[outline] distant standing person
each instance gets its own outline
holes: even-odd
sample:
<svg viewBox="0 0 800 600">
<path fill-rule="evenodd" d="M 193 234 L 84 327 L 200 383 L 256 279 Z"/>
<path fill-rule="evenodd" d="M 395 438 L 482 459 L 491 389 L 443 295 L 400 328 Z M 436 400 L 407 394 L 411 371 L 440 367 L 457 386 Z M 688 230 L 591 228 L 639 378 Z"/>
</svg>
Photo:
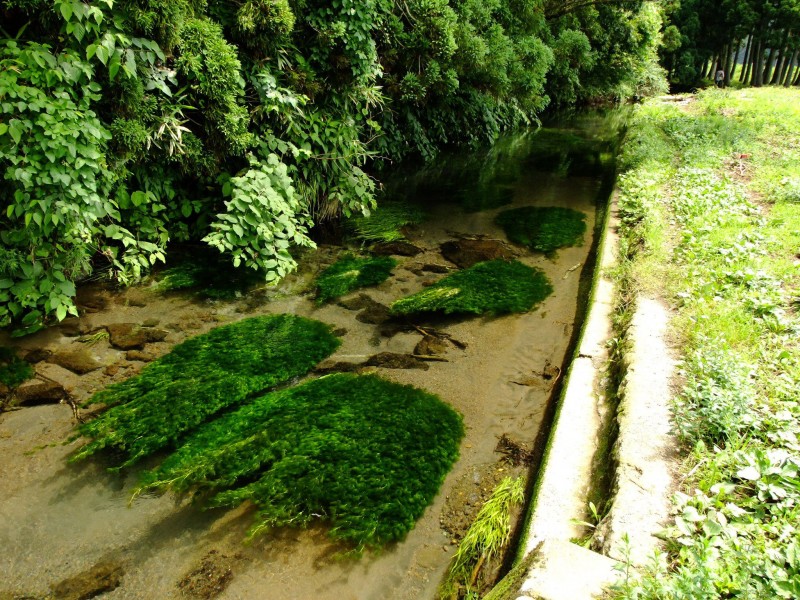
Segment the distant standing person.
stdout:
<svg viewBox="0 0 800 600">
<path fill-rule="evenodd" d="M 715 79 L 716 86 L 720 88 L 724 87 L 725 78 L 725 74 L 723 70 L 721 69 L 716 70 Z"/>
</svg>

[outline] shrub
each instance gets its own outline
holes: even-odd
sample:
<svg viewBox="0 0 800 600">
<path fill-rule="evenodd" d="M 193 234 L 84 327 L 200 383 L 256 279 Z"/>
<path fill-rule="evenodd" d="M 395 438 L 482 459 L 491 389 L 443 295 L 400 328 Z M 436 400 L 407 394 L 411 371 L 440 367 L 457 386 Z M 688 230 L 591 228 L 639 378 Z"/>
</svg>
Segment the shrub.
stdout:
<svg viewBox="0 0 800 600">
<path fill-rule="evenodd" d="M 360 258 L 347 254 L 323 272 L 317 280 L 317 302 L 321 304 L 358 288 L 377 285 L 386 280 L 396 265 L 396 261 L 390 257 L 374 257 Z"/>
<path fill-rule="evenodd" d="M 501 212 L 496 218 L 496 223 L 503 228 L 509 240 L 515 243 L 527 246 L 533 250 L 545 253 L 550 253 L 562 247 L 574 246 L 580 244 L 586 229 L 585 214 L 572 209 L 559 207 L 523 207 Z"/>
<path fill-rule="evenodd" d="M 353 543 L 359 549 L 403 539 L 434 497 L 458 453 L 458 445 L 463 433 L 461 416 L 435 396 L 412 387 L 388 382 L 372 375 L 333 374 L 286 390 L 270 393 L 201 428 L 155 470 L 145 475 L 140 491 L 146 489 L 201 492 L 209 495 L 211 506 L 233 506 L 250 499 L 259 509 L 252 534 L 273 526 L 302 526 L 316 518 L 331 522 L 331 537 Z"/>
<path fill-rule="evenodd" d="M 224 408 L 240 403 L 252 395 L 304 373 L 335 350 L 340 342 L 324 323 L 290 315 L 273 315 L 247 319 L 190 339 L 175 347 L 171 353 L 150 364 L 137 376 L 109 387 L 93 396 L 89 403 L 103 403 L 113 406 L 96 419 L 79 427 L 80 434 L 93 439 L 74 454 L 73 460 L 84 458 L 106 447 L 112 447 L 124 453 L 126 459 L 120 467 L 129 466 L 141 458 L 176 442 L 182 436 Z"/>
<path fill-rule="evenodd" d="M 542 271 L 525 265 L 517 261 L 507 261 L 499 259 L 476 264 L 472 267 L 449 275 L 433 285 L 415 294 L 397 301 L 391 305 L 391 312 L 395 314 L 409 314 L 422 312 L 465 313 L 480 314 L 487 313 L 498 314 L 527 311 L 553 293 L 552 285 Z"/>
</svg>

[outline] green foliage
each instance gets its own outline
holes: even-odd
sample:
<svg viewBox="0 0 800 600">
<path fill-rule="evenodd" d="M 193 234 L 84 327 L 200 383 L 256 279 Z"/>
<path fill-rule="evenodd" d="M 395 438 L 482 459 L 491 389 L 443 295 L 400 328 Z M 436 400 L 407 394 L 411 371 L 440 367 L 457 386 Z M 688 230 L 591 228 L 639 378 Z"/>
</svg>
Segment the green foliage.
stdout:
<svg viewBox="0 0 800 600">
<path fill-rule="evenodd" d="M 368 242 L 376 242 L 380 241 L 387 242 L 405 239 L 402 229 L 407 226 L 421 223 L 425 217 L 425 213 L 417 206 L 401 202 L 385 202 L 367 216 L 360 216 L 349 219 L 347 225 L 358 239 Z"/>
<path fill-rule="evenodd" d="M 516 261 L 493 260 L 476 264 L 472 267 L 449 275 L 422 291 L 394 302 L 391 306 L 391 312 L 400 315 L 429 312 L 485 314 L 500 314 L 516 312 L 526 312 L 542 301 L 552 293 L 552 286 L 543 272 Z"/>
<path fill-rule="evenodd" d="M 321 273 L 316 283 L 317 287 L 317 303 L 321 304 L 358 288 L 377 285 L 386 280 L 397 263 L 392 257 L 373 257 L 359 258 L 352 255 L 345 255 Z"/>
<path fill-rule="evenodd" d="M 34 376 L 34 371 L 31 365 L 27 362 L 19 358 L 13 348 L 0 346 L 0 383 L 10 388 L 14 388 Z"/>
<path fill-rule="evenodd" d="M 285 390 L 264 395 L 195 431 L 160 467 L 145 475 L 140 489 L 191 491 L 209 496 L 211 506 L 235 506 L 248 499 L 259 508 L 252 533 L 279 526 L 303 526 L 316 519 L 331 523 L 331 537 L 353 544 L 356 548 L 373 547 L 403 539 L 434 497 L 457 455 L 463 428 L 460 416 L 435 396 L 409 386 L 391 383 L 374 376 L 334 374 Z"/>
<path fill-rule="evenodd" d="M 309 220 L 287 174 L 287 167 L 274 155 L 270 155 L 267 162 L 261 162 L 251 156 L 249 169 L 241 176 L 232 178 L 226 187 L 230 192 L 231 199 L 225 203 L 227 212 L 217 215 L 217 220 L 211 224 L 213 231 L 204 238 L 208 244 L 232 255 L 234 267 L 244 266 L 265 272 L 266 281 L 275 281 L 296 268 L 296 263 L 289 252 L 290 245 L 315 247 L 314 243 L 307 235 Z"/>
<path fill-rule="evenodd" d="M 509 240 L 515 243 L 527 246 L 533 250 L 545 253 L 550 253 L 560 248 L 577 245 L 582 242 L 586 227 L 585 214 L 575 210 L 561 207 L 523 207 L 501 212 L 494 221 L 503 228 Z"/>
<path fill-rule="evenodd" d="M 511 530 L 511 510 L 522 505 L 524 498 L 524 478 L 505 477 L 493 490 L 491 496 L 481 508 L 472 524 L 459 545 L 446 577 L 439 590 L 439 598 L 469 598 L 480 592 L 481 586 L 477 579 L 477 573 L 472 573 L 486 561 L 498 557 L 509 541 Z"/>
<path fill-rule="evenodd" d="M 764 89 L 744 94 L 709 92 L 698 95 L 690 112 L 655 103 L 638 110 L 626 147 L 628 170 L 622 181 L 623 239 L 633 239 L 627 250 L 634 259 L 635 286 L 640 285 L 641 264 L 658 256 L 661 293 L 673 302 L 673 326 L 684 354 L 681 367 L 684 384 L 674 403 L 674 426 L 686 444 L 685 481 L 674 500 L 674 521 L 663 534 L 668 552 L 655 558 L 642 575 L 622 581 L 619 598 L 796 598 L 800 589 L 800 563 L 797 544 L 800 491 L 796 390 L 800 382 L 800 357 L 795 341 L 798 324 L 791 298 L 797 285 L 796 253 L 800 243 L 800 209 L 790 198 L 769 192 L 798 176 L 798 135 L 800 120 L 796 92 Z M 667 236 L 647 224 L 658 211 L 666 211 Z M 658 248 L 658 235 L 671 241 L 670 247 Z M 748 172 L 745 180 L 730 173 L 741 168 Z M 753 203 L 754 192 L 764 201 Z"/>
<path fill-rule="evenodd" d="M 311 245 L 307 233 L 312 222 L 370 214 L 375 208 L 375 167 L 412 155 L 431 160 L 444 145 L 492 143 L 503 130 L 533 124 L 551 100 L 561 105 L 596 97 L 622 97 L 640 93 L 639 80 L 658 78 L 651 59 L 658 41 L 659 10 L 651 2 L 591 7 L 513 0 L 407 0 L 338 0 L 249 0 L 233 3 L 180 0 L 57 1 L 0 0 L 4 36 L 17 31 L 17 39 L 0 39 L 0 172 L 2 176 L 0 231 L 0 326 L 13 324 L 21 335 L 74 312 L 74 282 L 101 273 L 125 285 L 137 281 L 164 258 L 168 242 L 205 240 L 236 262 L 253 268 L 273 282 L 294 268 L 291 247 Z M 509 188 L 484 182 L 474 193 L 461 196 L 468 211 L 500 206 L 508 200 Z"/>
<path fill-rule="evenodd" d="M 96 419 L 79 427 L 80 434 L 92 439 L 75 453 L 73 460 L 84 458 L 110 446 L 124 454 L 125 460 L 119 467 L 128 466 L 159 449 L 173 445 L 184 435 L 223 409 L 240 403 L 255 394 L 305 373 L 335 350 L 339 343 L 326 324 L 288 314 L 247 319 L 190 339 L 177 346 L 167 355 L 151 363 L 138 375 L 95 394 L 89 401 L 112 406 Z"/>
<path fill-rule="evenodd" d="M 197 104 L 194 108 L 203 114 L 206 122 L 206 132 L 214 145 L 234 154 L 241 154 L 254 143 L 254 139 L 248 131 L 248 112 L 241 102 L 244 89 L 240 63 L 235 48 L 224 39 L 221 26 L 207 19 L 193 18 L 186 21 L 180 29 L 179 54 L 175 67 L 179 75 L 187 81 Z"/>
</svg>

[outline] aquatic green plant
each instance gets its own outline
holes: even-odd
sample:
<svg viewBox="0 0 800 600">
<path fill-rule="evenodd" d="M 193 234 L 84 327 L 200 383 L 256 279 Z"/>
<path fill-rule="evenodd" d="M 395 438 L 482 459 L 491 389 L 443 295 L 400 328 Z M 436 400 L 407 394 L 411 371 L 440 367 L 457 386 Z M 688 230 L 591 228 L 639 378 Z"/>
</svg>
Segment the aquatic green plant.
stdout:
<svg viewBox="0 0 800 600">
<path fill-rule="evenodd" d="M 224 300 L 230 299 L 260 283 L 264 283 L 264 274 L 245 267 L 233 268 L 228 258 L 217 251 L 202 247 L 192 248 L 191 255 L 181 257 L 159 273 L 155 288 L 161 291 L 190 291 L 204 298 Z"/>
<path fill-rule="evenodd" d="M 347 254 L 322 272 L 317 281 L 317 302 L 321 304 L 358 288 L 376 285 L 386 280 L 397 263 L 392 257 L 371 257 L 361 258 Z"/>
<path fill-rule="evenodd" d="M 552 285 L 542 271 L 525 265 L 518 261 L 507 261 L 499 259 L 476 264 L 472 267 L 449 275 L 424 290 L 395 302 L 390 307 L 393 314 L 403 315 L 422 312 L 465 313 L 480 314 L 487 313 L 498 314 L 527 311 L 553 293 Z"/>
<path fill-rule="evenodd" d="M 470 593 L 477 593 L 480 586 L 476 587 L 480 571 L 485 562 L 497 556 L 508 543 L 510 536 L 511 509 L 515 506 L 520 506 L 524 498 L 524 481 L 522 477 L 517 478 L 505 477 L 494 489 L 491 496 L 484 504 L 460 544 L 451 564 L 448 574 L 439 591 L 439 598 L 468 597 Z"/>
<path fill-rule="evenodd" d="M 403 539 L 432 500 L 458 454 L 458 446 L 463 433 L 462 417 L 437 397 L 414 387 L 389 382 L 372 375 L 334 374 L 291 388 L 267 394 L 200 428 L 158 468 L 146 474 L 138 491 L 151 490 L 204 493 L 212 506 L 235 506 L 248 499 L 259 508 L 251 534 L 276 526 L 302 526 L 317 518 L 331 523 L 330 537 L 352 543 L 359 549 Z"/>
<path fill-rule="evenodd" d="M 346 223 L 348 227 L 358 239 L 368 242 L 386 242 L 406 239 L 401 230 L 404 226 L 420 223 L 425 219 L 425 213 L 418 207 L 404 202 L 383 202 L 368 216 L 360 216 L 352 218 Z"/>
<path fill-rule="evenodd" d="M 12 348 L 0 346 L 0 383 L 10 388 L 14 388 L 25 381 L 33 377 L 34 373 L 32 366 L 24 360 L 20 359 Z"/>
<path fill-rule="evenodd" d="M 224 408 L 240 403 L 251 396 L 306 372 L 336 349 L 340 342 L 331 332 L 329 326 L 320 322 L 291 315 L 272 315 L 247 319 L 215 329 L 179 344 L 168 354 L 145 367 L 139 375 L 109 387 L 94 395 L 88 403 L 102 403 L 113 406 L 94 420 L 79 426 L 79 432 L 92 440 L 73 455 L 72 460 L 87 457 L 106 447 L 112 447 L 122 452 L 126 458 L 120 467 L 128 466 L 157 450 L 174 444 L 185 434 Z"/>
<path fill-rule="evenodd" d="M 572 209 L 560 207 L 523 207 L 501 212 L 494 221 L 503 228 L 509 240 L 515 243 L 527 246 L 533 250 L 549 253 L 563 247 L 574 246 L 580 244 L 586 229 L 585 214 Z"/>
</svg>

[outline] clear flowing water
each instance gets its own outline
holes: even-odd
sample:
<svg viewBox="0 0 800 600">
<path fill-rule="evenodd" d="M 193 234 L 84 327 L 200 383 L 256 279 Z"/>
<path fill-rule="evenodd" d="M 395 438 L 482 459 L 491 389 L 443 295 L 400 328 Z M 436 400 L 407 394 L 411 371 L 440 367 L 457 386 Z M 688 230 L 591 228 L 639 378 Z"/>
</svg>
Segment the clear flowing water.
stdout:
<svg viewBox="0 0 800 600">
<path fill-rule="evenodd" d="M 70 466 L 65 459 L 76 443 L 62 444 L 73 428 L 72 411 L 65 405 L 31 407 L 0 415 L 0 594 L 45 597 L 52 585 L 102 563 L 119 564 L 124 572 L 117 588 L 104 594 L 105 598 L 173 598 L 196 588 L 177 584 L 208 558 L 201 578 L 220 580 L 203 596 L 230 599 L 432 599 L 456 547 L 442 525 L 454 531 L 473 515 L 488 483 L 512 469 L 504 465 L 494 447 L 502 434 L 531 447 L 541 435 L 554 387 L 553 373 L 563 364 L 580 315 L 581 295 L 590 276 L 595 220 L 610 191 L 618 116 L 585 115 L 556 122 L 553 126 L 504 138 L 488 150 L 447 154 L 431 166 L 398 168 L 386 182 L 387 196 L 422 204 L 430 217 L 407 233 L 410 241 L 426 250 L 419 256 L 401 259 L 392 279 L 365 292 L 385 305 L 443 276 L 423 270 L 424 264 L 445 265 L 438 245 L 465 235 L 506 239 L 493 220 L 499 211 L 522 206 L 563 206 L 584 212 L 588 225 L 582 245 L 563 249 L 549 257 L 516 247 L 520 261 L 543 270 L 553 283 L 554 293 L 531 313 L 509 316 L 437 319 L 434 325 L 466 345 L 464 349 L 450 347 L 443 362 L 431 362 L 428 370 L 377 369 L 383 377 L 435 392 L 464 415 L 466 430 L 459 459 L 435 500 L 403 543 L 357 558 L 341 557 L 344 549 L 329 542 L 324 527 L 276 531 L 243 544 L 253 511 L 248 505 L 232 511 L 204 511 L 189 501 L 168 496 L 140 498 L 127 506 L 138 473 L 109 474 L 101 460 Z M 414 331 L 383 337 L 375 326 L 355 320 L 355 313 L 333 303 L 318 308 L 303 290 L 320 268 L 320 261 L 309 255 L 298 275 L 270 294 L 259 292 L 229 301 L 200 302 L 185 294 L 160 294 L 148 288 L 101 294 L 106 305 L 81 318 L 87 330 L 116 322 L 159 321 L 171 334 L 152 351 L 163 354 L 175 343 L 218 324 L 247 315 L 288 312 L 306 315 L 347 330 L 342 347 L 332 359 L 357 361 L 382 351 L 411 353 L 422 336 Z M 70 379 L 77 400 L 141 367 L 100 339 L 90 352 L 108 368 Z M 21 341 L 23 348 L 69 349 L 79 342 L 54 330 Z M 336 250 L 324 247 L 319 253 L 329 256 Z"/>
</svg>

